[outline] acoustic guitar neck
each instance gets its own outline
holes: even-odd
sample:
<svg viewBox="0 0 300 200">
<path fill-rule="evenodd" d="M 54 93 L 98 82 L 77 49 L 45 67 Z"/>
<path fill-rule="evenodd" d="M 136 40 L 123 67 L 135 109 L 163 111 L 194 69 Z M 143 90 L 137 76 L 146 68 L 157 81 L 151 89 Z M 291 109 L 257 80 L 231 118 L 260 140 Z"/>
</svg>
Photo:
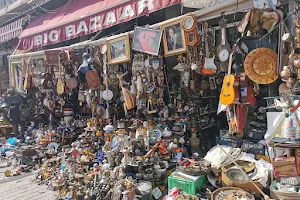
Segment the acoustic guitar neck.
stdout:
<svg viewBox="0 0 300 200">
<path fill-rule="evenodd" d="M 237 45 L 234 45 L 230 54 L 229 59 L 228 72 L 227 76 L 228 80 L 227 85 L 230 81 L 230 78 L 232 66 L 232 60 L 234 52 L 236 51 Z"/>
<path fill-rule="evenodd" d="M 227 84 L 230 84 L 230 77 L 231 73 L 232 63 L 233 52 L 231 52 L 229 59 L 228 71 L 227 78 Z"/>
</svg>

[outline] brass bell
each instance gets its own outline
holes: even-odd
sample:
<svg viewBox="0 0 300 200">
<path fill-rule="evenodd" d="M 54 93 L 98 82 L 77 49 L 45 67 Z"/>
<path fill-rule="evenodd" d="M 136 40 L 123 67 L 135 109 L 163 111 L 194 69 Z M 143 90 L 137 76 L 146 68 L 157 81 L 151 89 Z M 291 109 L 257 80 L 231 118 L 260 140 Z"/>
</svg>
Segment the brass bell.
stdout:
<svg viewBox="0 0 300 200">
<path fill-rule="evenodd" d="M 6 114 L 7 113 L 3 110 L 1 110 L 0 113 L 0 123 L 10 123 L 10 120 Z"/>
</svg>

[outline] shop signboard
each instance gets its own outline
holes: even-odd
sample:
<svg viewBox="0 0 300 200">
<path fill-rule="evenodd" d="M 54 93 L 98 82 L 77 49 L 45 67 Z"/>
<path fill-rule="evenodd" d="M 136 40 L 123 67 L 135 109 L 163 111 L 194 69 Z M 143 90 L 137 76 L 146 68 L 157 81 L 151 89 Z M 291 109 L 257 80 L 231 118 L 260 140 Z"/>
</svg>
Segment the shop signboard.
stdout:
<svg viewBox="0 0 300 200">
<path fill-rule="evenodd" d="M 158 0 L 133 0 L 123 1 L 119 0 L 105 1 L 88 0 L 87 3 L 76 0 L 63 9 L 58 13 L 49 13 L 43 16 L 36 18 L 22 33 L 19 37 L 21 41 L 19 48 L 21 50 L 26 50 L 56 43 L 92 33 L 115 25 L 121 23 L 126 22 L 132 19 L 154 12 L 158 10 L 181 2 L 181 0 L 168 0 L 164 1 Z M 92 15 L 92 11 L 98 6 L 103 6 L 103 9 Z M 85 4 L 90 3 L 87 5 L 81 5 L 79 9 L 75 2 Z M 104 6 L 103 3 L 110 4 L 110 6 Z M 76 9 L 73 6 L 78 8 Z"/>
</svg>

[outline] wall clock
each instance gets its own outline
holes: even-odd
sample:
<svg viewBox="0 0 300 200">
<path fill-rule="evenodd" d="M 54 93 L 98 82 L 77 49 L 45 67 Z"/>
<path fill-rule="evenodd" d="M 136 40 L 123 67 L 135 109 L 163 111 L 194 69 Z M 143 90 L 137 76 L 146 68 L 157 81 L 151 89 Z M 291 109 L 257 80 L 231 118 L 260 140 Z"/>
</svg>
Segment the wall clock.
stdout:
<svg viewBox="0 0 300 200">
<path fill-rule="evenodd" d="M 194 46 L 198 44 L 199 39 L 198 32 L 197 19 L 195 15 L 190 13 L 186 15 L 182 18 L 181 24 L 181 28 L 184 30 L 186 42 L 189 46 Z"/>
</svg>

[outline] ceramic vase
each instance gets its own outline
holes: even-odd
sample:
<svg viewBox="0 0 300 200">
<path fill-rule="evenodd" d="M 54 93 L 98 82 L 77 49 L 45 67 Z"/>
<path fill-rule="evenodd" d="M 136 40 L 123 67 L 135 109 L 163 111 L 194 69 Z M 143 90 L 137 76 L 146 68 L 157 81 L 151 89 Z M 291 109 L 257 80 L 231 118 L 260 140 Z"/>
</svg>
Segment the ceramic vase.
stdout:
<svg viewBox="0 0 300 200">
<path fill-rule="evenodd" d="M 197 132 L 192 132 L 192 137 L 191 135 L 190 141 L 191 151 L 193 152 L 197 152 L 197 151 L 200 147 L 200 140 L 197 136 L 197 134 L 196 136 Z"/>
</svg>

